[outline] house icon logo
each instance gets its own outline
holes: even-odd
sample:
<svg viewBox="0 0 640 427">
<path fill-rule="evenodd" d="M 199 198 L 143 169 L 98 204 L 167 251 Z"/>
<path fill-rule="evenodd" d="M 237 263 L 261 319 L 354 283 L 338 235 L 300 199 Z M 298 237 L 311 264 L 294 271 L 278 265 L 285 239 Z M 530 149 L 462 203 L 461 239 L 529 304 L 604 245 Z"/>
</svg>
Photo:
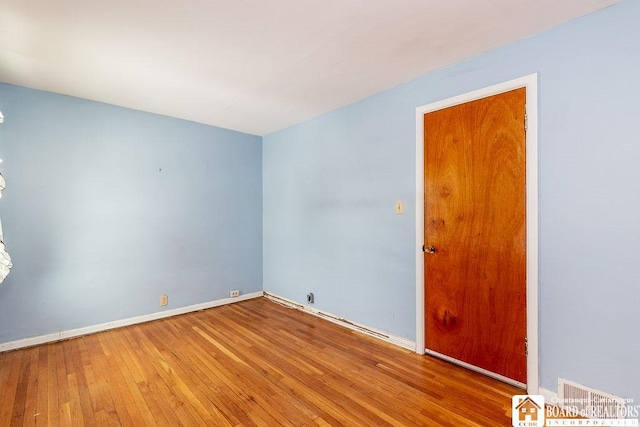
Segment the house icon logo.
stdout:
<svg viewBox="0 0 640 427">
<path fill-rule="evenodd" d="M 512 397 L 512 425 L 515 427 L 543 427 L 545 424 L 545 414 L 544 397 L 540 395 L 516 395 Z"/>
</svg>

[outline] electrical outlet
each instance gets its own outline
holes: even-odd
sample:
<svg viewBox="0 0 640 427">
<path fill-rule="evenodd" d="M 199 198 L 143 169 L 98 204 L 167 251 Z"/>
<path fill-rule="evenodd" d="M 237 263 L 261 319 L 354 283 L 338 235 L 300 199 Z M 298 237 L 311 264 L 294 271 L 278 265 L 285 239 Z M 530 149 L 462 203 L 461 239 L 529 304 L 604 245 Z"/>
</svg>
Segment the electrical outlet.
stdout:
<svg viewBox="0 0 640 427">
<path fill-rule="evenodd" d="M 162 294 L 160 297 L 160 304 L 161 306 L 165 306 L 168 305 L 168 295 L 166 294 Z"/>
<path fill-rule="evenodd" d="M 240 291 L 238 290 L 234 290 L 230 291 L 230 297 L 232 298 L 241 296 L 240 295 Z"/>
</svg>

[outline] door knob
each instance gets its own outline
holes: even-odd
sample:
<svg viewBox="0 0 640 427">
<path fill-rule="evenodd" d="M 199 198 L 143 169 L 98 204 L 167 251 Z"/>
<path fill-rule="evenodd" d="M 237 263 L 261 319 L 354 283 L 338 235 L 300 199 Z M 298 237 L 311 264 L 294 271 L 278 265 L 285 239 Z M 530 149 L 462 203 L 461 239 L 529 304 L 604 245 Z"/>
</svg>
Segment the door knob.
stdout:
<svg viewBox="0 0 640 427">
<path fill-rule="evenodd" d="M 426 253 L 432 254 L 436 252 L 436 248 L 433 246 L 426 246 L 424 250 L 425 254 Z"/>
</svg>

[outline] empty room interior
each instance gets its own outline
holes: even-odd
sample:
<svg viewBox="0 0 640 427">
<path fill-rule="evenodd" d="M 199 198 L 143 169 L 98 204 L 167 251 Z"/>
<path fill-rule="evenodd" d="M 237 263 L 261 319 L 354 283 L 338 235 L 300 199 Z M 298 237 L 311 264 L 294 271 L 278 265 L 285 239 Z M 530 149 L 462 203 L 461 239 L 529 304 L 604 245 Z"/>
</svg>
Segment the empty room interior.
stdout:
<svg viewBox="0 0 640 427">
<path fill-rule="evenodd" d="M 580 395 L 640 406 L 640 270 L 636 269 L 640 252 L 640 142 L 637 127 L 640 93 L 640 0 L 482 1 L 465 0 L 210 2 L 60 2 L 6 0 L 0 14 L 0 425 L 445 425 L 508 426 L 516 422 L 515 395 L 542 396 L 548 408 Z"/>
</svg>

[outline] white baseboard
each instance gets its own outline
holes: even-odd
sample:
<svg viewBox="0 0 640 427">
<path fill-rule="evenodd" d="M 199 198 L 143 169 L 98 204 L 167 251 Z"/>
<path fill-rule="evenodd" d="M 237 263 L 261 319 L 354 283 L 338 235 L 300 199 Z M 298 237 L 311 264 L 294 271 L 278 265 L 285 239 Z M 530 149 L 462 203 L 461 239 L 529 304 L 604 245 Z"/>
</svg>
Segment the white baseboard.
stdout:
<svg viewBox="0 0 640 427">
<path fill-rule="evenodd" d="M 558 397 L 556 393 L 550 390 L 540 387 L 538 393 L 538 394 L 543 396 L 545 400 L 545 405 L 548 405 L 557 406 L 558 401 Z"/>
<path fill-rule="evenodd" d="M 388 334 L 382 331 L 352 322 L 348 320 L 326 312 L 293 301 L 264 291 L 264 296 L 270 300 L 288 307 L 303 311 L 331 322 L 352 330 L 357 331 L 386 342 L 412 351 L 416 351 L 416 346 L 415 342 L 402 338 Z"/>
<path fill-rule="evenodd" d="M 96 325 L 29 338 L 4 343 L 0 343 L 0 352 L 18 349 L 72 338 L 91 334 L 108 330 L 147 322 L 160 319 L 188 313 L 234 303 L 264 296 L 263 292 L 259 291 L 232 298 L 225 298 L 218 300 L 164 311 Z"/>
</svg>

